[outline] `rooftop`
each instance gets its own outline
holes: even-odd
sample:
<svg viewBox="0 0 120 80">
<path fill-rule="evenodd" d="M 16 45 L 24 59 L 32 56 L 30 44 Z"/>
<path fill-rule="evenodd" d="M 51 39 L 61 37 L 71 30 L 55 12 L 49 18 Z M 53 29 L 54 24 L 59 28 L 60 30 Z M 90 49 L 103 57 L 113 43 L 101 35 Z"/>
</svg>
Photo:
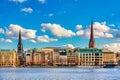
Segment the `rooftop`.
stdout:
<svg viewBox="0 0 120 80">
<path fill-rule="evenodd" d="M 0 49 L 0 52 L 12 52 L 16 50 L 12 49 L 14 50 L 9 49 Z"/>
<path fill-rule="evenodd" d="M 91 48 L 93 49 L 86 48 L 84 49 L 79 49 L 78 51 L 82 53 L 93 53 L 97 52 L 102 53 L 102 49 L 95 49 Z"/>
<path fill-rule="evenodd" d="M 33 48 L 35 49 L 30 49 L 35 52 L 39 52 L 43 49 L 41 48 Z"/>
<path fill-rule="evenodd" d="M 102 52 L 107 52 L 112 53 L 110 52 L 114 53 L 112 51 L 107 49 L 103 49 Z"/>
</svg>

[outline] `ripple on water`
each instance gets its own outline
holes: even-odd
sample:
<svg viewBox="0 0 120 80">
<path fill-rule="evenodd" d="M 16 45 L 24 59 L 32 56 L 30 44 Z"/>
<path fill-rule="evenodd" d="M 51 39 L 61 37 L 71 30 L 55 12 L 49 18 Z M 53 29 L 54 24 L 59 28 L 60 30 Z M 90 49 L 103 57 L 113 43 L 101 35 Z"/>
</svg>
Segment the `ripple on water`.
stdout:
<svg viewBox="0 0 120 80">
<path fill-rule="evenodd" d="M 119 76 L 120 70 L 120 69 L 108 69 L 102 68 L 98 69 L 82 68 L 84 69 L 78 68 L 0 68 L 0 80 L 120 80 L 120 74 Z"/>
</svg>

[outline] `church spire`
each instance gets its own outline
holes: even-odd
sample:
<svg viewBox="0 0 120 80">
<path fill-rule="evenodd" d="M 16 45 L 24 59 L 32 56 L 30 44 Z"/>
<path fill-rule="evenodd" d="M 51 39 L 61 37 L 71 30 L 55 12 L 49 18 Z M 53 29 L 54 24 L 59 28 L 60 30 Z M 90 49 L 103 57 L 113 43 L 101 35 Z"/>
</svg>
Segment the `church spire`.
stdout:
<svg viewBox="0 0 120 80">
<path fill-rule="evenodd" d="M 90 39 L 89 44 L 89 48 L 96 48 L 96 46 L 94 38 L 94 34 L 93 25 L 93 21 L 91 21 L 91 28 Z"/>
<path fill-rule="evenodd" d="M 23 52 L 23 47 L 22 43 L 21 30 L 19 30 L 19 35 L 18 46 L 17 45 L 18 49 L 17 51 L 19 52 Z"/>
<path fill-rule="evenodd" d="M 21 32 L 21 30 L 19 30 L 19 40 L 18 44 L 22 44 Z"/>
</svg>

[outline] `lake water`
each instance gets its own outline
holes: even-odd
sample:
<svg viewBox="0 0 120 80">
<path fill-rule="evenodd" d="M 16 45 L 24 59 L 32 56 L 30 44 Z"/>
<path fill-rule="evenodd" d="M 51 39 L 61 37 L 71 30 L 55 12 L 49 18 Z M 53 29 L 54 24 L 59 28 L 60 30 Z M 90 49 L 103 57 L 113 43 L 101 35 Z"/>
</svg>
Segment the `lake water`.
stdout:
<svg viewBox="0 0 120 80">
<path fill-rule="evenodd" d="M 118 68 L 108 68 L 110 69 L 103 68 L 97 69 L 81 68 L 0 68 L 0 80 L 120 80 L 120 69 Z"/>
</svg>

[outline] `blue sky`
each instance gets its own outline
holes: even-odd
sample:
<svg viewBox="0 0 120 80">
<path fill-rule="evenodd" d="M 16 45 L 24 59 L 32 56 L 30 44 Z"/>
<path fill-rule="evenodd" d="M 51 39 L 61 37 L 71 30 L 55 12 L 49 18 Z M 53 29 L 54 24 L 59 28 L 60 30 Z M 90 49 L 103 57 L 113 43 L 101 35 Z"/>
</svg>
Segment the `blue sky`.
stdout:
<svg viewBox="0 0 120 80">
<path fill-rule="evenodd" d="M 116 46 L 113 48 L 119 47 L 119 42 L 120 32 L 119 34 L 120 26 L 120 4 L 119 6 L 120 1 L 118 0 L 1 0 L 0 3 L 0 48 L 5 48 L 16 49 L 17 47 L 17 43 L 18 31 L 20 28 L 23 32 L 22 31 L 24 49 L 38 47 L 36 48 L 47 47 L 53 47 L 70 46 L 81 47 L 83 48 L 88 47 L 89 39 L 89 33 L 90 29 L 91 19 L 94 21 L 95 35 L 95 40 L 98 48 L 102 48 L 104 46 L 110 47 L 111 46 Z"/>
</svg>

